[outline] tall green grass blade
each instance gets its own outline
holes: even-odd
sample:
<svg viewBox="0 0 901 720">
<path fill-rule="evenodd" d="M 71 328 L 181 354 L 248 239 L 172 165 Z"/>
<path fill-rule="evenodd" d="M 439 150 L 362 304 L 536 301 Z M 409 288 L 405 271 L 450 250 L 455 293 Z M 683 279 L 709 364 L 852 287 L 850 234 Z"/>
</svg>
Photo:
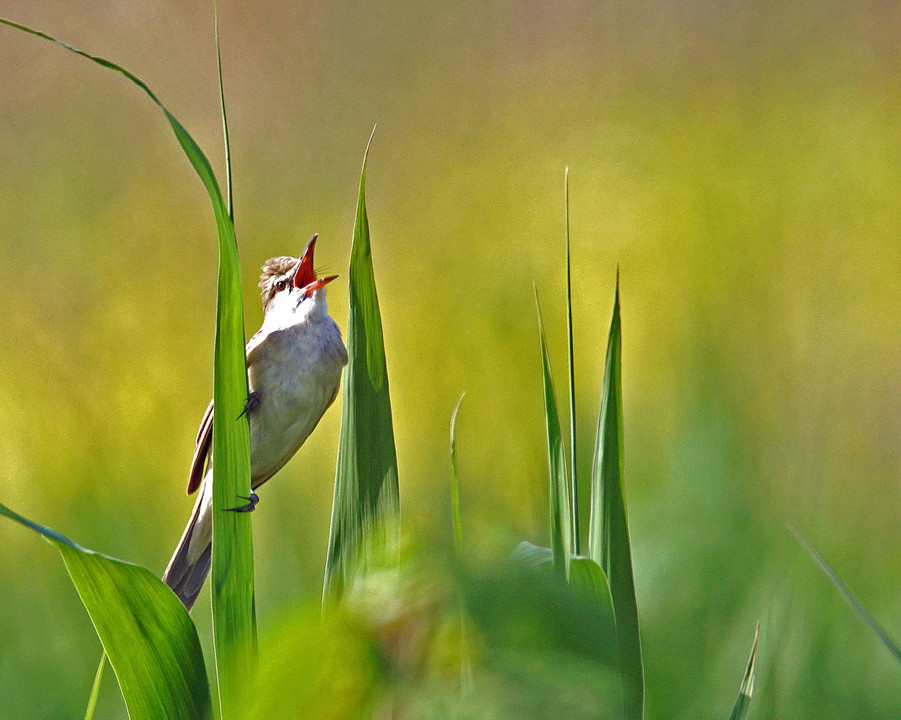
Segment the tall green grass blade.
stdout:
<svg viewBox="0 0 901 720">
<path fill-rule="evenodd" d="M 215 208 L 220 246 L 215 354 L 214 399 L 216 418 L 213 434 L 213 462 L 214 466 L 212 592 L 214 634 L 221 716 L 226 719 L 235 717 L 242 702 L 241 695 L 253 670 L 256 651 L 253 551 L 250 513 L 226 512 L 230 508 L 243 504 L 239 498 L 250 492 L 250 452 L 248 419 L 244 409 L 249 393 L 246 367 L 242 288 L 236 238 L 234 233 L 230 149 L 220 50 L 218 16 L 215 12 L 215 33 L 218 76 L 226 171 L 227 207 L 223 207 L 219 192 L 210 195 Z"/>
<path fill-rule="evenodd" d="M 458 414 L 463 400 L 465 396 L 465 392 L 460 395 L 452 413 L 450 428 L 450 455 L 452 506 L 453 527 L 454 533 L 455 548 L 458 555 L 462 553 L 462 527 L 459 494 L 459 486 L 456 453 L 456 426 Z"/>
<path fill-rule="evenodd" d="M 204 720 L 212 716 L 212 703 L 201 649 L 195 626 L 180 601 L 162 581 L 144 568 L 121 561 L 81 547 L 54 530 L 30 521 L 0 503 L 0 514 L 39 533 L 59 549 L 75 587 L 104 647 L 119 683 L 131 720 Z"/>
<path fill-rule="evenodd" d="M 371 256 L 370 234 L 365 201 L 366 160 L 369 150 L 368 144 L 362 170 L 348 277 L 349 298 L 347 340 L 349 359 L 343 378 L 343 402 L 332 516 L 323 592 L 324 601 L 340 600 L 358 572 L 364 571 L 373 555 L 396 554 L 399 550 L 399 499 L 397 463 L 382 326 Z"/>
<path fill-rule="evenodd" d="M 562 576 L 568 578 L 572 553 L 571 514 L 571 502 L 562 434 L 559 417 L 537 290 L 534 289 L 538 321 L 543 380 L 549 475 L 549 497 L 551 541 L 555 569 Z"/>
<path fill-rule="evenodd" d="M 758 650 L 759 628 L 759 621 L 756 626 L 749 660 L 740 687 L 739 695 L 730 715 L 730 720 L 744 720 L 749 710 L 754 688 L 756 662 Z"/>
<path fill-rule="evenodd" d="M 633 575 L 624 489 L 624 453 L 621 362 L 621 328 L 619 298 L 619 278 L 617 273 L 613 313 L 608 340 L 601 403 L 593 462 L 589 538 L 589 556 L 601 565 L 609 582 L 615 611 L 623 680 L 624 708 L 627 720 L 643 718 L 644 690 L 644 677 L 638 617 Z"/>
<path fill-rule="evenodd" d="M 215 37 L 217 60 L 217 69 L 220 105 L 220 111 L 222 122 L 225 166 L 226 172 L 225 178 L 227 211 L 230 218 L 234 223 L 231 157 L 223 78 L 221 52 L 219 24 L 218 3 L 214 0 L 214 15 Z"/>
<path fill-rule="evenodd" d="M 107 655 L 104 649 L 96 672 L 89 697 L 84 720 L 93 720 L 98 699 L 104 671 L 107 660 Z"/>
<path fill-rule="evenodd" d="M 855 612 L 876 636 L 896 661 L 901 662 L 901 648 L 889 635 L 828 563 L 825 559 L 805 537 L 793 526 L 789 525 L 789 529 L 798 541 L 806 550 L 824 573 L 843 596 Z"/>
<path fill-rule="evenodd" d="M 571 516 L 572 548 L 575 555 L 581 554 L 580 528 L 578 502 L 577 447 L 576 424 L 576 408 L 572 303 L 570 234 L 569 191 L 569 168 L 566 166 L 564 182 L 565 227 L 566 263 L 566 297 L 567 319 L 568 359 L 570 425 L 571 507 Z"/>
<path fill-rule="evenodd" d="M 216 222 L 219 244 L 219 268 L 215 351 L 214 396 L 217 419 L 213 435 L 213 459 L 215 468 L 213 530 L 212 588 L 215 648 L 223 715 L 228 718 L 228 701 L 222 700 L 231 689 L 239 691 L 250 668 L 254 633 L 252 541 L 250 514 L 222 511 L 240 504 L 238 496 L 248 494 L 250 479 L 249 425 L 243 411 L 248 392 L 244 347 L 243 304 L 237 245 L 232 221 L 210 163 L 189 133 L 142 80 L 129 71 L 106 59 L 92 55 L 37 30 L 0 18 L 1 23 L 57 44 L 72 52 L 125 76 L 148 96 L 164 114 L 178 141 L 209 195 Z"/>
</svg>

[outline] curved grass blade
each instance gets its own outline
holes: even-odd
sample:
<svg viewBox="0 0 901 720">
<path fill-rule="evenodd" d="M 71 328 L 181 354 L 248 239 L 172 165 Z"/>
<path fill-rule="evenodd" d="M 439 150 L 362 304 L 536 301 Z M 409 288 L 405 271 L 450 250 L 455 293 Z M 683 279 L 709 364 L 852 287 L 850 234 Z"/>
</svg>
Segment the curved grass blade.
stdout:
<svg viewBox="0 0 901 720">
<path fill-rule="evenodd" d="M 386 551 L 391 557 L 399 553 L 399 500 L 397 462 L 382 327 L 372 263 L 369 226 L 365 202 L 366 161 L 369 150 L 368 144 L 363 163 L 348 277 L 349 296 L 347 342 L 349 361 L 344 373 L 342 414 L 330 535 L 323 590 L 323 601 L 340 600 L 356 574 L 366 570 L 368 559 L 378 554 L 383 560 Z"/>
<path fill-rule="evenodd" d="M 538 546 L 527 541 L 522 541 L 514 549 L 511 555 L 516 560 L 529 567 L 538 567 L 545 564 L 553 564 L 554 560 L 553 551 L 549 548 Z"/>
<path fill-rule="evenodd" d="M 551 539 L 551 548 L 553 553 L 555 570 L 563 577 L 568 578 L 570 570 L 570 559 L 572 554 L 571 511 L 568 477 L 561 429 L 554 388 L 537 290 L 533 286 L 537 311 L 542 365 L 549 472 L 549 496 Z"/>
<path fill-rule="evenodd" d="M 105 649 L 118 680 L 131 720 L 203 720 L 212 717 L 212 703 L 202 653 L 195 626 L 180 601 L 162 581 L 144 568 L 109 557 L 81 547 L 56 531 L 30 521 L 0 503 L 0 514 L 39 533 L 59 549 L 74 585 Z"/>
<path fill-rule="evenodd" d="M 237 245 L 232 221 L 209 161 L 189 133 L 142 80 L 129 71 L 106 59 L 92 55 L 37 30 L 0 18 L 0 23 L 49 41 L 126 77 L 150 98 L 164 114 L 178 141 L 209 195 L 216 222 L 219 245 L 219 267 L 214 372 L 214 398 L 217 420 L 213 435 L 213 459 L 216 470 L 214 488 L 212 584 L 215 649 L 221 697 L 233 688 L 237 691 L 244 683 L 251 664 L 254 629 L 252 541 L 250 513 L 222 512 L 239 504 L 238 496 L 248 494 L 250 477 L 249 425 L 243 410 L 248 395 L 243 324 L 243 301 Z M 225 716 L 228 702 L 221 699 Z"/>
<path fill-rule="evenodd" d="M 459 487 L 456 454 L 456 424 L 459 411 L 463 400 L 465 396 L 465 392 L 460 395 L 452 413 L 450 428 L 450 454 L 452 505 L 453 527 L 454 533 L 455 549 L 458 555 L 462 553 L 462 528 L 459 495 Z"/>
<path fill-rule="evenodd" d="M 876 636 L 897 661 L 901 663 L 901 649 L 856 596 L 847 586 L 825 559 L 803 535 L 790 524 L 789 529 L 824 573 L 843 596 L 855 612 Z"/>
<path fill-rule="evenodd" d="M 567 319 L 568 360 L 570 427 L 571 509 L 571 542 L 574 554 L 578 556 L 581 552 L 578 501 L 576 414 L 573 328 L 571 273 L 569 193 L 569 168 L 566 166 L 564 187 L 566 263 L 566 297 Z"/>
<path fill-rule="evenodd" d="M 615 611 L 622 670 L 625 717 L 631 720 L 643 718 L 644 690 L 644 675 L 624 490 L 624 453 L 621 364 L 621 329 L 619 299 L 619 278 L 617 273 L 613 313 L 608 340 L 601 403 L 593 462 L 589 538 L 589 556 L 601 566 L 609 582 Z"/>
<path fill-rule="evenodd" d="M 605 616 L 609 617 L 612 626 L 614 623 L 614 614 L 613 603 L 608 581 L 603 572 L 602 568 L 592 559 L 580 556 L 571 558 L 570 571 L 570 584 L 587 592 L 597 607 Z"/>
<path fill-rule="evenodd" d="M 756 661 L 758 650 L 759 628 L 759 621 L 755 628 L 754 638 L 750 656 L 746 670 L 742 681 L 740 687 L 739 695 L 730 715 L 730 720 L 744 720 L 748 713 L 754 689 L 755 671 Z"/>
</svg>

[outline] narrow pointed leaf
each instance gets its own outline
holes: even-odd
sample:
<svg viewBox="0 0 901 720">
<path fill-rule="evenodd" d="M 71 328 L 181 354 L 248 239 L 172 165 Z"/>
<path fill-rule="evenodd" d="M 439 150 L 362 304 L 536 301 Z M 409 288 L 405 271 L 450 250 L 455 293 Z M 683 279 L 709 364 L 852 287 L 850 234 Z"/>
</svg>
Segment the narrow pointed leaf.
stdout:
<svg viewBox="0 0 901 720">
<path fill-rule="evenodd" d="M 212 704 L 202 653 L 195 626 L 180 601 L 162 581 L 144 568 L 109 557 L 81 547 L 56 531 L 32 522 L 0 503 L 0 514 L 39 533 L 59 549 L 74 585 L 89 615 L 117 677 L 131 720 L 203 720 L 212 717 Z"/>
<path fill-rule="evenodd" d="M 589 534 L 589 556 L 601 566 L 609 582 L 615 613 L 621 661 L 625 715 L 628 720 L 643 718 L 644 675 L 624 489 L 624 456 L 621 365 L 621 334 L 618 275 L 609 336 L 592 472 L 591 511 Z"/>
<path fill-rule="evenodd" d="M 571 480 L 570 484 L 571 504 L 571 544 L 574 555 L 579 555 L 581 551 L 581 545 L 579 519 L 577 457 L 576 408 L 573 329 L 570 237 L 569 198 L 569 168 L 565 169 L 564 197 L 565 213 L 566 275 L 566 298 L 567 320 L 569 400 L 570 442 L 570 470 Z"/>
<path fill-rule="evenodd" d="M 226 206 L 229 217 L 234 223 L 233 193 L 232 180 L 231 155 L 225 98 L 220 41 L 218 6 L 214 0 L 214 17 L 218 83 L 219 87 L 220 111 L 222 122 L 225 167 L 226 191 Z"/>
<path fill-rule="evenodd" d="M 551 541 L 555 569 L 561 575 L 568 578 L 570 558 L 572 554 L 571 509 L 567 469 L 560 422 L 537 291 L 535 296 L 538 321 L 543 380 L 549 475 L 549 498 Z"/>
<path fill-rule="evenodd" d="M 324 600 L 339 600 L 358 572 L 365 571 L 369 558 L 378 555 L 382 560 L 398 551 L 399 516 L 398 473 L 382 326 L 371 255 L 370 235 L 365 200 L 365 183 L 367 148 L 361 176 L 348 279 L 349 298 L 347 340 L 349 359 L 343 378 L 343 405 L 329 545 L 323 591 Z"/>
<path fill-rule="evenodd" d="M 730 720 L 744 720 L 749 710 L 754 688 L 756 660 L 758 651 L 759 627 L 759 622 L 756 626 L 749 660 L 740 687 L 739 695 L 730 715 Z"/>
<path fill-rule="evenodd" d="M 250 513 L 223 513 L 225 508 L 241 504 L 237 496 L 248 494 L 250 479 L 249 428 L 247 418 L 242 413 L 248 393 L 244 348 L 243 303 L 237 247 L 233 224 L 214 173 L 208 159 L 187 131 L 162 103 L 146 83 L 129 71 L 110 61 L 90 54 L 34 29 L 0 18 L 0 23 L 52 42 L 101 66 L 123 75 L 143 91 L 162 111 L 182 148 L 209 195 L 215 217 L 219 242 L 219 269 L 215 350 L 214 393 L 216 420 L 213 436 L 213 459 L 216 470 L 214 488 L 212 583 L 215 648 L 221 693 L 240 689 L 250 665 L 254 633 L 252 543 Z"/>
<path fill-rule="evenodd" d="M 216 192 L 210 192 L 216 216 L 219 239 L 219 267 L 214 365 L 214 402 L 216 417 L 213 432 L 213 463 L 214 467 L 213 500 L 212 598 L 214 635 L 221 716 L 226 719 L 234 717 L 254 666 L 256 635 L 252 530 L 250 513 L 230 512 L 226 510 L 243 504 L 241 497 L 249 495 L 251 481 L 249 427 L 245 406 L 249 393 L 247 375 L 243 318 L 243 300 L 238 252 L 232 216 L 230 152 L 222 77 L 217 17 L 216 30 L 216 46 L 229 204 L 224 204 L 215 177 L 209 179 Z"/>
<path fill-rule="evenodd" d="M 451 495 L 453 524 L 455 547 L 457 554 L 462 553 L 462 527 L 459 494 L 459 487 L 456 454 L 456 424 L 458 415 L 465 393 L 461 393 L 452 413 L 450 428 L 450 456 L 451 478 Z"/>
<path fill-rule="evenodd" d="M 806 550 L 824 573 L 839 591 L 855 612 L 876 636 L 887 650 L 897 661 L 901 663 L 901 647 L 895 642 L 863 604 L 816 549 L 797 529 L 789 524 L 789 528 L 799 542 Z"/>
</svg>

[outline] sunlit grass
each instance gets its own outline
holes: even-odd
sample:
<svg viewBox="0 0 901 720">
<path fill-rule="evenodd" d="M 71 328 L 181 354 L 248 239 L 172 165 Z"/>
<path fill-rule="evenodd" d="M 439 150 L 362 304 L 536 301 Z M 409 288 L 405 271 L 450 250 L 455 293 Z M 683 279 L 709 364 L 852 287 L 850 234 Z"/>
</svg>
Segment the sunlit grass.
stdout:
<svg viewBox="0 0 901 720">
<path fill-rule="evenodd" d="M 785 511 L 808 518 L 812 536 L 828 537 L 827 554 L 891 627 L 892 530 L 895 520 L 884 500 L 896 483 L 890 392 L 898 358 L 897 307 L 897 128 L 893 85 L 790 70 L 752 86 L 739 80 L 729 88 L 681 77 L 671 93 L 693 98 L 681 104 L 642 86 L 611 100 L 577 87 L 508 88 L 505 76 L 487 73 L 502 99 L 411 141 L 424 106 L 401 103 L 402 131 L 385 124 L 372 190 L 380 237 L 376 247 L 406 506 L 422 523 L 447 522 L 445 494 L 434 491 L 435 478 L 446 478 L 446 410 L 465 387 L 468 409 L 459 434 L 468 542 L 479 544 L 485 522 L 501 517 L 507 535 L 540 535 L 545 529 L 541 404 L 529 281 L 538 278 L 546 317 L 560 318 L 562 305 L 558 260 L 546 248 L 559 236 L 559 158 L 576 161 L 574 235 L 596 234 L 604 241 L 576 247 L 574 296 L 579 330 L 606 323 L 613 264 L 623 265 L 629 498 L 645 644 L 656 649 L 647 660 L 649 696 L 669 693 L 668 717 L 691 717 L 706 694 L 705 709 L 729 703 L 752 623 L 777 580 L 795 609 L 832 596 L 785 568 L 778 541 L 760 517 Z M 185 439 L 208 397 L 207 360 L 196 339 L 212 337 L 210 277 L 179 272 L 198 259 L 205 237 L 190 226 L 198 210 L 164 160 L 145 159 L 139 179 L 113 183 L 116 143 L 91 150 L 73 128 L 71 154 L 62 157 L 26 141 L 2 201 L 12 244 L 4 269 L 3 311 L 17 340 L 1 360 L 10 383 L 2 452 L 15 498 L 91 545 L 160 565 L 180 517 L 168 501 L 181 491 Z M 251 289 L 259 259 L 285 250 L 298 227 L 347 241 L 360 139 L 375 118 L 360 112 L 361 131 L 322 96 L 307 119 L 326 129 L 310 149 L 311 131 L 277 152 L 292 157 L 291 167 L 247 157 L 264 139 L 242 137 L 242 167 L 253 179 L 240 188 L 245 291 Z M 855 697 L 865 709 L 897 707 L 894 668 L 866 632 L 849 633 L 847 608 L 825 602 L 812 619 L 786 627 L 773 683 L 758 683 L 755 703 L 776 692 L 787 715 L 847 718 L 840 699 Z M 266 615 L 319 586 L 334 458 L 333 442 L 314 438 L 278 485 L 256 531 L 283 556 L 291 583 L 273 571 L 260 605 Z M 40 607 L 12 592 L 2 633 L 30 664 L 19 685 L 58 704 L 74 673 L 78 630 L 67 622 L 73 611 L 50 574 L 59 572 L 51 552 L 22 565 L 28 534 L 4 530 L 17 553 L 0 561 L 4 586 L 57 589 Z M 577 335 L 581 422 L 588 428 L 603 354 L 603 327 L 593 341 Z M 79 308 L 77 317 L 59 317 L 22 266 L 39 259 Z M 77 187 L 85 175 L 97 180 L 102 212 L 82 212 Z M 117 268 L 140 256 L 142 276 L 130 282 L 108 270 L 104 256 Z M 32 206 L 52 174 L 54 204 L 36 213 Z M 548 322 L 549 345 L 561 349 L 565 326 Z M 99 447 L 78 439 L 84 429 L 116 440 Z M 537 131 L 529 111 L 540 105 L 548 114 L 546 132 Z M 66 367 L 97 368 L 86 388 Z M 309 557 L 281 535 L 319 544 Z M 804 691 L 811 675 L 830 679 L 819 693 Z M 509 429 L 501 442 L 480 431 L 482 424 Z M 291 107 L 291 127 L 310 105 L 305 85 L 302 107 Z M 50 686 L 33 679 L 52 667 L 60 681 Z M 722 686 L 698 689 L 696 677 L 720 678 Z M 82 106 L 70 102 L 64 122 L 73 126 Z M 67 167 L 72 156 L 85 166 L 75 181 Z M 591 444 L 582 439 L 580 465 L 588 468 Z M 12 123 L 7 138 L 36 137 Z M 345 306 L 333 291 L 329 304 L 340 316 Z M 48 619 L 27 632 L 22 617 Z M 58 433 L 55 457 L 41 450 Z M 110 248 L 64 253 L 79 244 Z M 10 713 L 26 717 L 17 694 Z M 480 129 L 485 112 L 500 123 Z M 855 383 L 844 370 L 863 366 Z M 572 125 L 553 112 L 566 107 Z"/>
</svg>

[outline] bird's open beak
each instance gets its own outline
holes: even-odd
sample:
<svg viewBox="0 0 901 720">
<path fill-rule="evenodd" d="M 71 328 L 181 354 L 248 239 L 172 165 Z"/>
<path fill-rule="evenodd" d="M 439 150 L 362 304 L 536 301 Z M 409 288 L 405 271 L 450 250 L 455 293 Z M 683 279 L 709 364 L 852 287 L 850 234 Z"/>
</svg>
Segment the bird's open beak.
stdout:
<svg viewBox="0 0 901 720">
<path fill-rule="evenodd" d="M 315 245 L 318 238 L 318 234 L 314 234 L 308 243 L 301 258 L 294 275 L 293 283 L 294 287 L 305 290 L 309 293 L 322 287 L 337 278 L 337 276 L 330 276 L 322 278 L 317 278 L 314 271 L 314 262 L 313 258 Z"/>
</svg>

